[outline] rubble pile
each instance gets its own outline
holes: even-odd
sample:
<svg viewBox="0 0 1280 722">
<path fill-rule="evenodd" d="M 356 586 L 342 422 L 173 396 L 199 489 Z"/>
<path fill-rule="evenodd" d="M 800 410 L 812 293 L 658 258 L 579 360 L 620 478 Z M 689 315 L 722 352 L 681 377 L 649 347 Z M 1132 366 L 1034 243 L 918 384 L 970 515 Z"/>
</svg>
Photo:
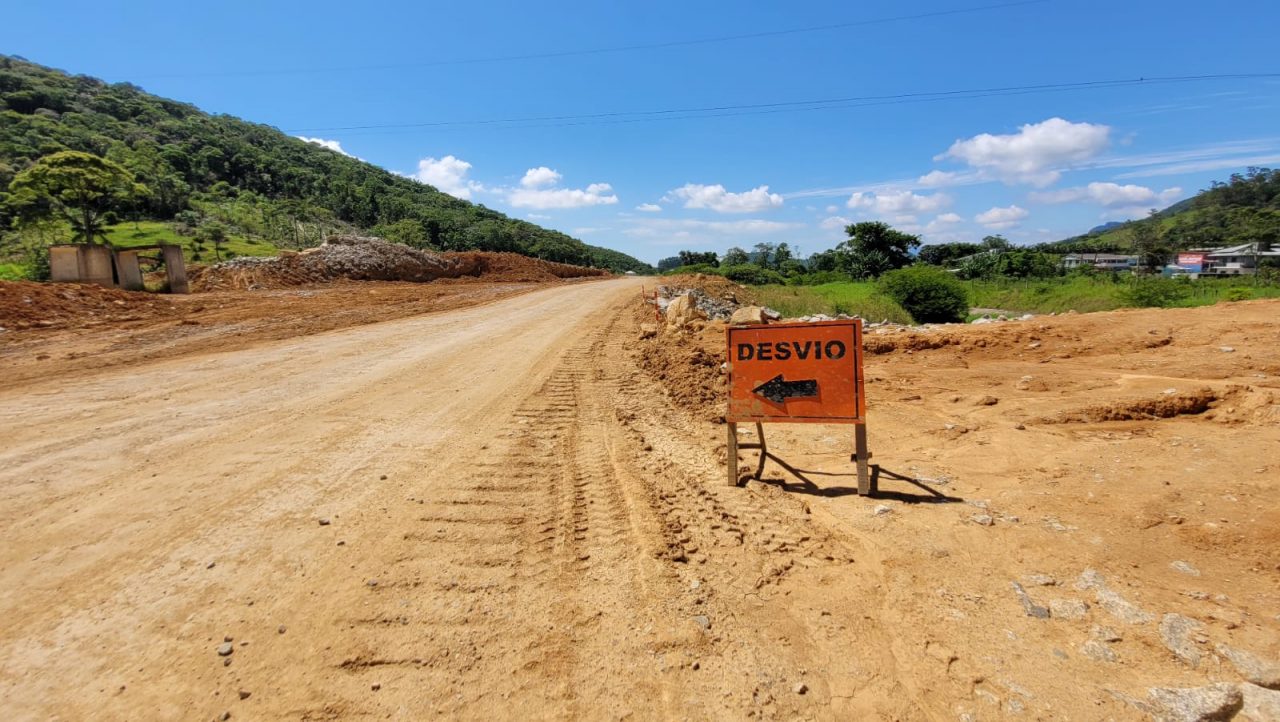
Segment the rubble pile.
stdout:
<svg viewBox="0 0 1280 722">
<path fill-rule="evenodd" d="M 676 298 L 689 295 L 697 309 L 708 319 L 725 321 L 729 319 L 738 307 L 749 302 L 749 294 L 745 287 L 733 283 L 721 277 L 699 274 L 695 276 L 673 278 L 671 282 L 657 287 L 659 308 L 665 311 L 668 305 Z"/>
<path fill-rule="evenodd" d="M 606 271 L 550 262 L 509 253 L 462 252 L 458 253 L 434 253 L 372 237 L 350 236 L 332 236 L 321 246 L 298 252 L 282 251 L 279 256 L 262 258 L 240 257 L 191 271 L 192 284 L 195 291 L 276 288 L 343 280 L 423 282 L 469 277 L 518 282 L 540 282 L 574 277 L 607 275 Z"/>
</svg>

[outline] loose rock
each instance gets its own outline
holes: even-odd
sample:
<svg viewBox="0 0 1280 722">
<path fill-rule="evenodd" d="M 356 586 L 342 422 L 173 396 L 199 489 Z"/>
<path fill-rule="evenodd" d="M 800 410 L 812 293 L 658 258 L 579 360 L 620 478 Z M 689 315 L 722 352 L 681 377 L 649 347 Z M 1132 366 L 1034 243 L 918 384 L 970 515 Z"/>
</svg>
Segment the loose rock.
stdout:
<svg viewBox="0 0 1280 722">
<path fill-rule="evenodd" d="M 1228 660 L 1245 680 L 1255 685 L 1274 690 L 1280 690 L 1280 663 L 1263 659 L 1249 652 L 1237 649 L 1224 644 L 1219 644 L 1216 648 L 1217 652 Z"/>
<path fill-rule="evenodd" d="M 225 642 L 217 647 L 217 655 L 225 657 L 234 653 L 234 645 L 230 642 Z"/>
<path fill-rule="evenodd" d="M 1092 639 L 1087 641 L 1080 646 L 1080 652 L 1085 656 L 1096 661 L 1109 663 L 1113 663 L 1117 661 L 1117 656 L 1113 650 L 1103 642 L 1095 639 Z"/>
<path fill-rule="evenodd" d="M 1199 577 L 1200 575 L 1200 571 L 1190 564 L 1184 561 L 1179 560 L 1171 563 L 1170 567 L 1176 571 L 1192 576 Z"/>
<path fill-rule="evenodd" d="M 1163 644 L 1182 661 L 1193 668 L 1198 666 L 1201 660 L 1201 653 L 1196 644 L 1197 640 L 1203 639 L 1204 627 L 1200 622 L 1182 615 L 1169 613 L 1163 616 L 1159 624 L 1159 631 Z"/>
<path fill-rule="evenodd" d="M 1027 615 L 1035 618 L 1046 619 L 1050 617 L 1050 610 L 1042 606 L 1037 605 L 1026 592 L 1022 585 L 1017 582 L 1011 582 L 1012 586 L 1023 608 Z"/>
<path fill-rule="evenodd" d="M 1280 719 L 1280 691 L 1269 690 L 1251 683 L 1241 684 L 1240 688 L 1243 698 L 1243 704 L 1239 716 L 1235 719 L 1247 722 L 1273 722 Z"/>
<path fill-rule="evenodd" d="M 984 526 L 991 526 L 994 524 L 994 520 L 992 516 L 987 514 L 975 514 L 969 517 L 971 522 Z"/>
<path fill-rule="evenodd" d="M 327 526 L 331 524 L 331 520 L 327 518 L 321 518 L 317 520 L 320 526 Z"/>
<path fill-rule="evenodd" d="M 1151 702 L 1151 715 L 1160 722 L 1216 722 L 1230 720 L 1243 706 L 1243 696 L 1241 690 L 1235 685 L 1219 683 L 1199 688 L 1153 688 L 1148 691 L 1148 697 Z"/>
<path fill-rule="evenodd" d="M 1082 619 L 1086 616 L 1088 609 L 1088 605 L 1083 601 L 1072 599 L 1052 599 L 1049 604 L 1050 613 L 1053 618 L 1074 620 Z"/>
</svg>

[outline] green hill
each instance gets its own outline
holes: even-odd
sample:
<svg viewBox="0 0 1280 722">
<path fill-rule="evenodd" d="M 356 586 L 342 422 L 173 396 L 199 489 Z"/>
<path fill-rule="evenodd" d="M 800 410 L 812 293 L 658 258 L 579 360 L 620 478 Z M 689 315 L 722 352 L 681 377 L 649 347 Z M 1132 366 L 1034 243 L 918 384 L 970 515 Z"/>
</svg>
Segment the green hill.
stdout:
<svg viewBox="0 0 1280 722">
<path fill-rule="evenodd" d="M 236 238 L 266 246 L 295 247 L 313 245 L 331 231 L 366 231 L 415 246 L 447 250 L 512 251 L 548 260 L 617 270 L 651 271 L 649 265 L 620 252 L 588 245 L 580 240 L 442 193 L 434 188 L 282 133 L 277 129 L 228 116 L 208 114 L 191 105 L 155 96 L 127 83 L 108 84 L 92 77 L 74 76 L 13 57 L 0 55 L 0 201 L 12 177 L 41 157 L 63 150 L 88 152 L 120 163 L 152 191 L 149 196 L 119 220 L 172 221 L 177 233 L 194 233 L 201 225 L 217 222 Z M 0 202 L 0 230 L 10 228 L 12 219 Z M 41 229 L 41 243 L 57 237 L 57 229 Z"/>
<path fill-rule="evenodd" d="M 1132 248 L 1132 231 L 1136 224 L 1155 224 L 1161 244 L 1171 250 L 1228 246 L 1260 241 L 1280 244 L 1280 171 L 1262 168 L 1250 168 L 1246 173 L 1232 175 L 1227 182 L 1215 182 L 1210 188 L 1154 214 L 1149 218 L 1103 228 L 1093 232 L 1055 242 L 1040 245 L 1038 249 L 1050 252 L 1123 252 Z"/>
</svg>

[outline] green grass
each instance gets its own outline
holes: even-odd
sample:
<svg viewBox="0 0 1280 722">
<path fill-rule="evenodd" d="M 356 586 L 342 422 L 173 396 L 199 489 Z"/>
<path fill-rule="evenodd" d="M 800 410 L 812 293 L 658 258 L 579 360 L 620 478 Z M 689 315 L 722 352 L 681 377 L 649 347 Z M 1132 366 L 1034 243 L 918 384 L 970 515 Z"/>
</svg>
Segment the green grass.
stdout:
<svg viewBox="0 0 1280 722">
<path fill-rule="evenodd" d="M 27 279 L 27 269 L 25 265 L 14 262 L 2 262 L 0 265 L 0 280 L 15 281 Z"/>
<path fill-rule="evenodd" d="M 136 224 L 128 222 L 106 228 L 108 241 L 115 246 L 127 247 L 168 243 L 182 245 L 185 260 L 189 263 L 194 262 L 191 238 L 178 235 L 171 225 L 167 223 L 150 221 L 141 221 Z M 269 256 L 276 255 L 278 251 L 276 246 L 268 242 L 236 235 L 229 235 L 229 239 L 223 246 L 224 257 L 229 252 L 237 256 Z M 206 248 L 198 262 L 211 263 L 215 261 L 211 244 L 205 243 Z"/>
<path fill-rule="evenodd" d="M 829 315 L 845 314 L 858 316 L 872 322 L 877 322 L 885 319 L 898 323 L 913 323 L 910 315 L 891 299 L 879 293 L 873 283 L 862 282 L 824 284 L 816 286 L 760 286 L 753 289 L 759 303 L 778 311 L 785 317 L 791 318 L 821 313 Z"/>
<path fill-rule="evenodd" d="M 1088 312 L 1110 310 L 1130 306 L 1124 295 L 1129 281 L 1123 277 L 1115 281 L 1106 278 L 1069 277 L 1047 280 L 1024 280 L 966 281 L 965 285 L 970 294 L 971 307 L 994 308 L 1017 312 L 1046 313 L 1067 311 Z M 1280 286 L 1255 284 L 1253 279 L 1202 279 L 1187 282 L 1187 295 L 1172 305 L 1179 307 L 1194 307 L 1214 304 L 1227 299 L 1234 292 L 1249 299 L 1280 297 Z"/>
<path fill-rule="evenodd" d="M 1107 278 L 1068 277 L 1043 280 L 1024 280 L 964 281 L 971 307 L 1000 309 L 1013 312 L 1042 314 L 1072 310 L 1082 313 L 1117 309 L 1132 305 L 1126 300 L 1127 279 L 1111 280 Z M 859 316 L 870 321 L 888 320 L 899 323 L 913 323 L 910 315 L 896 303 L 878 292 L 873 282 L 844 282 L 812 286 L 762 286 L 753 288 L 759 303 L 779 311 L 785 317 L 792 318 L 821 313 L 831 315 L 842 313 Z M 1258 284 L 1252 279 L 1205 279 L 1187 282 L 1187 295 L 1173 303 L 1174 307 L 1197 307 L 1235 299 L 1280 298 L 1280 286 Z"/>
</svg>

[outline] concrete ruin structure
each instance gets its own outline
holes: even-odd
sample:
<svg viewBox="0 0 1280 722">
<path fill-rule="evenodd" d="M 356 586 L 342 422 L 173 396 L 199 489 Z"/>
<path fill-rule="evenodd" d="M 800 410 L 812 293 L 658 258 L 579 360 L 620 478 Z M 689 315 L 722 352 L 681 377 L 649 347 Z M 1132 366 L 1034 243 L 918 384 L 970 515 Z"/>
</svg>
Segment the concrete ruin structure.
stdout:
<svg viewBox="0 0 1280 722">
<path fill-rule="evenodd" d="M 159 251 L 159 257 L 146 257 L 164 263 L 169 293 L 187 294 L 189 289 L 181 247 L 175 244 L 162 244 L 124 248 L 94 244 L 59 244 L 49 247 L 51 279 L 56 282 L 72 282 L 89 283 L 135 291 L 145 290 L 141 261 L 144 251 Z"/>
</svg>

